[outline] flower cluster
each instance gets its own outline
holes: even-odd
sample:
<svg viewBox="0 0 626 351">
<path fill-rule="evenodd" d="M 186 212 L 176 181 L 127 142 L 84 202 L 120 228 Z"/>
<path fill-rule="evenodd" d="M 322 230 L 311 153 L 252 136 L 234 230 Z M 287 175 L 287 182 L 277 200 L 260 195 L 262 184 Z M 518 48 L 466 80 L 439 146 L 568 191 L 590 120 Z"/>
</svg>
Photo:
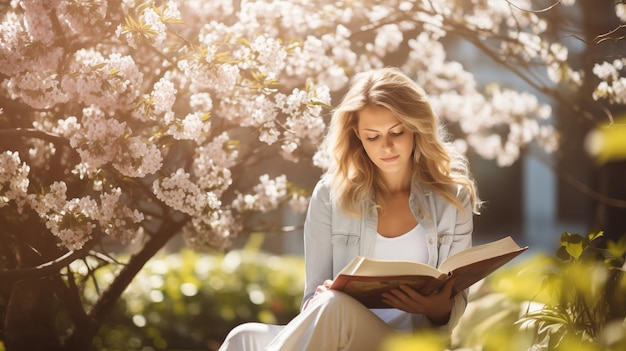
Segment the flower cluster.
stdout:
<svg viewBox="0 0 626 351">
<path fill-rule="evenodd" d="M 521 149 L 535 140 L 552 152 L 556 147 L 556 134 L 553 126 L 547 123 L 552 111 L 549 105 L 539 103 L 535 96 L 527 93 L 521 93 L 508 89 L 504 89 L 492 83 L 485 92 L 479 91 L 478 85 L 473 76 L 464 70 L 458 62 L 448 61 L 442 44 L 432 40 L 427 34 L 423 33 L 409 41 L 410 50 L 409 54 L 410 60 L 402 66 L 403 70 L 414 75 L 415 80 L 427 90 L 433 110 L 448 123 L 456 123 L 467 137 L 464 144 L 486 159 L 493 159 L 501 166 L 509 166 L 520 157 Z"/>
<path fill-rule="evenodd" d="M 124 243 L 134 240 L 141 231 L 140 223 L 144 220 L 144 215 L 136 209 L 129 208 L 121 198 L 123 194 L 120 188 L 114 188 L 108 193 L 102 193 L 100 196 L 100 207 L 97 219 L 106 234 Z"/>
<path fill-rule="evenodd" d="M 133 48 L 138 48 L 142 43 L 146 42 L 157 47 L 163 47 L 165 41 L 168 35 L 168 24 L 181 22 L 180 13 L 176 2 L 170 0 L 159 8 L 153 5 L 151 0 L 145 4 L 153 6 L 139 6 L 133 2 L 127 2 L 129 11 L 134 11 L 135 6 L 141 9 L 138 17 L 135 21 L 131 17 L 127 17 L 125 24 L 119 24 L 116 29 L 116 36 L 122 38 Z"/>
<path fill-rule="evenodd" d="M 129 242 L 137 238 L 139 232 L 141 232 L 140 225 L 144 219 L 143 214 L 136 209 L 129 208 L 121 199 L 122 193 L 120 188 L 113 188 L 108 192 L 102 192 L 98 201 L 90 196 L 68 199 L 67 194 L 68 190 L 66 182 L 54 182 L 44 195 L 30 194 L 26 196 L 28 205 L 44 219 L 48 229 L 60 239 L 61 245 L 72 250 L 81 249 L 93 236 L 98 224 L 104 233 L 124 243 Z"/>
<path fill-rule="evenodd" d="M 118 109 L 126 110 L 134 106 L 139 95 L 139 88 L 143 81 L 143 76 L 132 57 L 118 53 L 112 53 L 106 58 L 99 52 L 93 49 L 82 49 L 75 52 L 69 65 L 68 72 L 61 83 L 63 90 L 70 96 L 86 106 L 94 105 L 103 110 L 112 111 Z"/>
<path fill-rule="evenodd" d="M 621 59 L 616 59 L 611 62 L 604 62 L 596 64 L 593 69 L 593 72 L 601 81 L 593 92 L 593 98 L 596 100 L 607 99 L 610 103 L 623 105 L 626 104 L 626 77 L 622 76 L 626 66 L 626 58 L 619 58 Z"/>
<path fill-rule="evenodd" d="M 514 2 L 474 1 L 464 6 L 449 0 L 416 2 L 403 0 L 351 2 L 296 0 L 218 1 L 145 1 L 123 0 L 114 6 L 112 1 L 11 1 L 0 19 L 0 92 L 6 102 L 1 127 L 30 128 L 47 136 L 0 155 L 0 206 L 31 207 L 64 247 L 78 249 L 99 232 L 127 243 L 167 221 L 184 219 L 183 238 L 194 247 L 224 248 L 238 234 L 247 215 L 271 211 L 286 203 L 299 213 L 306 209 L 307 197 L 281 173 L 296 162 L 311 161 L 324 168 L 328 155 L 314 154 L 324 133 L 331 100 L 339 96 L 355 73 L 387 65 L 397 65 L 424 87 L 437 114 L 461 133 L 454 145 L 505 166 L 517 161 L 525 147 L 534 142 L 552 152 L 558 146 L 549 106 L 530 94 L 497 85 L 481 86 L 461 62 L 450 58 L 441 38 L 474 35 L 473 42 L 506 67 L 513 67 L 537 86 L 535 76 L 577 88 L 584 77 L 568 65 L 568 48 L 559 42 L 547 40 L 549 24 L 528 0 Z M 625 104 L 623 58 L 598 64 L 593 72 L 600 81 L 593 98 Z M 33 175 L 30 170 L 48 164 L 67 171 Z M 623 3 L 615 6 L 617 18 L 626 18 Z M 572 6 L 574 1 L 560 1 L 561 6 Z M 181 216 L 166 216 L 177 211 Z"/>
<path fill-rule="evenodd" d="M 279 204 L 277 201 L 287 195 L 287 180 L 285 175 L 281 176 L 275 179 L 270 179 L 268 174 L 264 174 L 259 179 L 259 183 L 253 188 L 254 194 L 239 194 L 233 203 L 234 208 L 240 211 L 254 211 L 267 212 L 277 208 Z"/>
<path fill-rule="evenodd" d="M 83 113 L 79 124 L 77 117 L 71 116 L 68 125 L 72 125 L 72 131 L 69 137 L 71 146 L 77 150 L 80 155 L 83 162 L 91 167 L 96 169 L 114 160 L 119 152 L 120 148 L 120 143 L 126 132 L 126 124 L 113 118 L 107 118 L 102 110 L 95 107 L 89 107 L 82 110 Z"/>
<path fill-rule="evenodd" d="M 17 200 L 20 204 L 27 195 L 29 181 L 28 176 L 31 168 L 26 164 L 22 162 L 17 152 L 6 151 L 6 152 L 0 154 L 0 208 L 8 205 L 10 200 Z"/>
</svg>

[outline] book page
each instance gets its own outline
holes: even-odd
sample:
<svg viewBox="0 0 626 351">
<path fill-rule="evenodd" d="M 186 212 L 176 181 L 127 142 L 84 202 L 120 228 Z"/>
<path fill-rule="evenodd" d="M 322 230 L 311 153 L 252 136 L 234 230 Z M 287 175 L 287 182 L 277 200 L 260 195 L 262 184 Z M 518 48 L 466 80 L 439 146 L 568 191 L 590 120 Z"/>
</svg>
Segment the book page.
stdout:
<svg viewBox="0 0 626 351">
<path fill-rule="evenodd" d="M 363 257 L 357 257 L 339 273 L 343 274 L 359 276 L 397 276 L 420 275 L 425 275 L 434 277 L 438 277 L 444 273 L 431 266 L 424 264 L 410 261 L 390 260 L 379 260 Z"/>
<path fill-rule="evenodd" d="M 505 255 L 505 254 L 522 250 L 509 235 L 507 237 L 485 244 L 476 246 L 469 248 L 450 256 L 442 262 L 439 268 L 440 271 L 448 273 L 460 267 L 488 259 L 494 257 Z"/>
</svg>

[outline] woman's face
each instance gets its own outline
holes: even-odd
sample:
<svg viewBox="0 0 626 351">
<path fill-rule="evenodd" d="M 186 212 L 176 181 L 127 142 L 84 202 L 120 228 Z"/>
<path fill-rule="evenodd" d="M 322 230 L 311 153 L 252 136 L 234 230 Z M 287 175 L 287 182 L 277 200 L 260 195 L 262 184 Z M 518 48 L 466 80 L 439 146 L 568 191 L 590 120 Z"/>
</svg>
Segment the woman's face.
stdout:
<svg viewBox="0 0 626 351">
<path fill-rule="evenodd" d="M 357 133 L 368 156 L 380 171 L 388 175 L 397 174 L 400 178 L 410 174 L 411 169 L 413 145 L 414 140 L 413 135 L 389 109 L 379 106 L 368 106 L 359 112 L 359 117 L 357 129 Z"/>
</svg>

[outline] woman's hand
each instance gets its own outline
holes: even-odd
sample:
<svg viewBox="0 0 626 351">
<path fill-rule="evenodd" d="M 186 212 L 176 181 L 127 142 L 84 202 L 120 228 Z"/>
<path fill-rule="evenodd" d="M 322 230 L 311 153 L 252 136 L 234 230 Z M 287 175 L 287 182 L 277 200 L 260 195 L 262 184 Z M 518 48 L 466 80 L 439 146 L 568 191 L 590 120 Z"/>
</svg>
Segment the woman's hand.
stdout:
<svg viewBox="0 0 626 351">
<path fill-rule="evenodd" d="M 323 285 L 318 285 L 315 292 L 306 302 L 304 306 L 305 309 L 311 301 L 317 296 L 322 293 L 328 290 L 330 290 L 329 289 L 333 282 L 333 280 L 326 280 L 321 284 Z"/>
<path fill-rule="evenodd" d="M 382 293 L 383 301 L 393 307 L 409 313 L 423 314 L 436 324 L 444 325 L 448 322 L 454 302 L 452 295 L 452 289 L 455 279 L 450 279 L 437 293 L 427 296 L 422 295 L 406 285 L 400 285 L 399 288 L 391 290 L 389 293 Z"/>
<path fill-rule="evenodd" d="M 331 284 L 332 286 L 333 280 L 325 280 L 322 285 L 320 285 L 317 287 L 315 292 L 313 296 L 314 297 L 330 289 Z"/>
</svg>

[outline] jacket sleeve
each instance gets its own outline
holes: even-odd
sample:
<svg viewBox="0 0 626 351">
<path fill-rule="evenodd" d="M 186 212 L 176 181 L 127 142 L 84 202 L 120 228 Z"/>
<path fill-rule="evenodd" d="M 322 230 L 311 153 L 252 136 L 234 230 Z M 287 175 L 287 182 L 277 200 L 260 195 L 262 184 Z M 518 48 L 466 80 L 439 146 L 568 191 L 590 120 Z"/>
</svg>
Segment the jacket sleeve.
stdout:
<svg viewBox="0 0 626 351">
<path fill-rule="evenodd" d="M 444 206 L 444 215 L 439 218 L 438 227 L 445 228 L 449 235 L 441 235 L 439 244 L 440 254 L 440 262 L 449 256 L 472 246 L 473 218 L 473 209 L 468 191 L 466 188 L 459 186 L 457 192 L 457 196 L 461 202 L 464 210 L 460 211 L 456 206 L 448 203 Z M 438 327 L 450 333 L 458 323 L 466 308 L 468 299 L 468 289 L 458 293 L 454 298 L 454 303 L 448 323 Z M 424 318 L 424 327 L 436 327 L 426 318 Z"/>
<path fill-rule="evenodd" d="M 331 212 L 330 187 L 329 180 L 324 178 L 318 182 L 313 191 L 304 224 L 304 236 L 305 276 L 305 282 L 304 293 L 301 305 L 301 310 L 305 307 L 307 300 L 313 296 L 317 287 L 322 284 L 325 279 L 332 279 L 332 255 L 331 232 Z"/>
</svg>

